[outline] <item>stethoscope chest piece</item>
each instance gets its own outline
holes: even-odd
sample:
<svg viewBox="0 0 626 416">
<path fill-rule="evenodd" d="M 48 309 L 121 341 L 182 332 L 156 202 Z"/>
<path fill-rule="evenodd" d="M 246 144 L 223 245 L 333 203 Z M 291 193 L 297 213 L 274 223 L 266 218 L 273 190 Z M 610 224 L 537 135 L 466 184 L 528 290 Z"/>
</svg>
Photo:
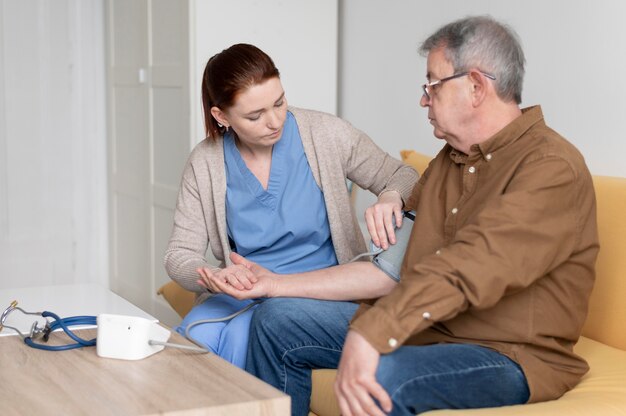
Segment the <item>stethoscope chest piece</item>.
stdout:
<svg viewBox="0 0 626 416">
<path fill-rule="evenodd" d="M 96 345 L 96 338 L 89 340 L 84 339 L 76 335 L 70 328 L 71 326 L 82 325 L 96 325 L 96 316 L 78 316 L 65 318 L 61 318 L 57 315 L 49 311 L 39 312 L 29 312 L 17 306 L 17 301 L 13 301 L 0 317 L 0 332 L 4 327 L 16 331 L 27 345 L 33 348 L 51 351 L 59 351 Z M 18 311 L 25 315 L 39 316 L 45 319 L 45 324 L 41 327 L 39 321 L 35 320 L 31 326 L 29 334 L 24 334 L 17 328 L 6 324 L 7 319 L 14 311 Z M 70 344 L 53 346 L 44 344 L 49 340 L 50 333 L 57 329 L 62 329 L 66 335 L 76 342 Z M 43 343 L 34 341 L 40 339 Z M 51 322 L 48 318 L 52 318 Z"/>
</svg>

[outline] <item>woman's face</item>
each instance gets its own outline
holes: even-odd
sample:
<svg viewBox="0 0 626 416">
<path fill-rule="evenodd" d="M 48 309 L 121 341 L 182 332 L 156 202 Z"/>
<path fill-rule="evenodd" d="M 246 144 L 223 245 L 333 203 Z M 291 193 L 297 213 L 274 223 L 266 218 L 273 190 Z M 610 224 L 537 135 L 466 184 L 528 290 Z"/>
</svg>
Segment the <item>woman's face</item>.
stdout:
<svg viewBox="0 0 626 416">
<path fill-rule="evenodd" d="M 270 147 L 281 138 L 287 111 L 287 103 L 282 85 L 279 78 L 275 77 L 254 85 L 240 92 L 236 98 L 233 106 L 223 112 L 214 106 L 211 111 L 214 117 L 222 124 L 230 127 L 234 130 L 242 144 L 253 148 Z"/>
</svg>

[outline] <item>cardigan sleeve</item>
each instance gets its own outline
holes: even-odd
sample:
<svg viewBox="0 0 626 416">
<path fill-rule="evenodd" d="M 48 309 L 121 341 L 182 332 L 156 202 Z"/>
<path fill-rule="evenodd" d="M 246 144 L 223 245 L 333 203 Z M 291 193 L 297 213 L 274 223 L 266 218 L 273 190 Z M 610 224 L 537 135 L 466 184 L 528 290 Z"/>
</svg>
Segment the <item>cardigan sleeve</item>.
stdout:
<svg viewBox="0 0 626 416">
<path fill-rule="evenodd" d="M 295 114 L 306 150 L 308 139 L 314 142 L 315 154 L 314 158 L 309 157 L 309 161 L 319 165 L 319 171 L 335 175 L 343 175 L 343 179 L 348 179 L 363 189 L 367 189 L 376 195 L 388 190 L 394 190 L 399 192 L 404 202 L 408 201 L 414 186 L 418 179 L 419 175 L 414 169 L 391 156 L 379 147 L 369 136 L 346 121 L 333 115 L 311 110 L 306 110 L 290 107 L 291 111 Z M 312 167 L 315 175 L 315 166 Z"/>
<path fill-rule="evenodd" d="M 410 166 L 404 164 L 381 149 L 368 135 L 351 126 L 344 142 L 340 144 L 345 155 L 347 177 L 362 188 L 370 191 L 378 196 L 383 192 L 392 190 L 399 192 L 404 203 L 407 202 L 419 177 L 418 173 Z"/>
<path fill-rule="evenodd" d="M 199 293 L 207 292 L 206 288 L 197 283 L 199 276 L 197 269 L 206 267 L 216 270 L 220 270 L 206 261 L 205 257 L 209 241 L 206 220 L 204 214 L 198 182 L 192 161 L 194 156 L 192 155 L 186 165 L 181 182 L 174 218 L 173 228 L 167 249 L 164 258 L 164 263 L 167 274 L 184 288 L 191 291 Z M 205 187 L 211 185 L 205 183 Z M 213 191 L 208 189 L 209 194 Z"/>
</svg>

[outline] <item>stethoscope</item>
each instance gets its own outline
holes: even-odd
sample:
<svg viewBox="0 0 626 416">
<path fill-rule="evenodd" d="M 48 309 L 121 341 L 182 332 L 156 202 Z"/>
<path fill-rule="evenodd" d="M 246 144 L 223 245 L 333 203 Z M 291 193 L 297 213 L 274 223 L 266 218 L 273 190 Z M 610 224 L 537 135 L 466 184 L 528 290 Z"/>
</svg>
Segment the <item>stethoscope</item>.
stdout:
<svg viewBox="0 0 626 416">
<path fill-rule="evenodd" d="M 52 351 L 60 351 L 89 346 L 95 346 L 97 338 L 89 340 L 83 339 L 72 332 L 68 327 L 76 325 L 97 325 L 96 316 L 77 316 L 65 318 L 61 318 L 57 315 L 49 311 L 39 312 L 28 312 L 17 306 L 17 301 L 13 301 L 0 317 L 0 331 L 4 328 L 8 328 L 17 332 L 28 346 L 38 349 Z M 40 316 L 46 318 L 46 322 L 43 327 L 39 326 L 39 322 L 36 320 L 31 327 L 30 333 L 26 335 L 16 328 L 5 324 L 7 317 L 16 310 L 21 312 L 26 315 Z M 52 346 L 34 342 L 34 340 L 40 339 L 44 342 L 48 341 L 50 333 L 60 327 L 75 343 L 57 346 Z M 52 317 L 53 321 L 47 319 Z"/>
</svg>

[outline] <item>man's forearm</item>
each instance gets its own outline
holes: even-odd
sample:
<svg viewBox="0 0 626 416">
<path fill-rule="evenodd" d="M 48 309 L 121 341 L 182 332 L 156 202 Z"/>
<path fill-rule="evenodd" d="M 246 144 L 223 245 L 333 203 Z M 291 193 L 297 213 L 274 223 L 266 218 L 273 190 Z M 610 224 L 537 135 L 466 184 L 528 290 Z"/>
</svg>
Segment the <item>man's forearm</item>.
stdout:
<svg viewBox="0 0 626 416">
<path fill-rule="evenodd" d="M 310 272 L 288 275 L 281 275 L 274 288 L 273 297 L 302 297 L 329 300 L 353 300 L 377 298 L 388 294 L 397 283 L 371 262 L 355 262 Z"/>
</svg>

